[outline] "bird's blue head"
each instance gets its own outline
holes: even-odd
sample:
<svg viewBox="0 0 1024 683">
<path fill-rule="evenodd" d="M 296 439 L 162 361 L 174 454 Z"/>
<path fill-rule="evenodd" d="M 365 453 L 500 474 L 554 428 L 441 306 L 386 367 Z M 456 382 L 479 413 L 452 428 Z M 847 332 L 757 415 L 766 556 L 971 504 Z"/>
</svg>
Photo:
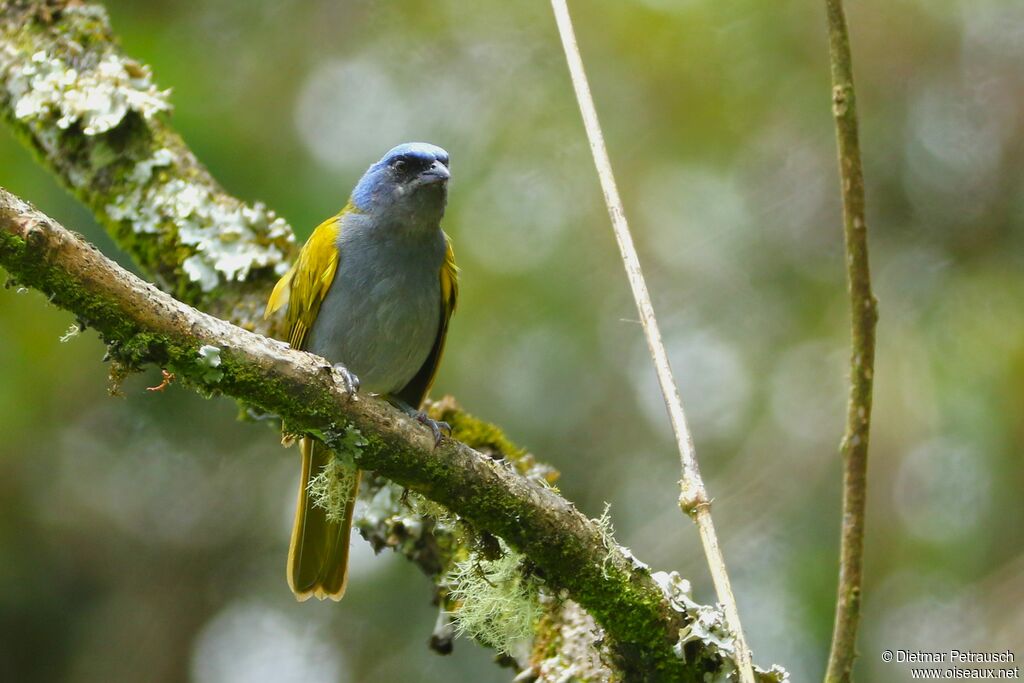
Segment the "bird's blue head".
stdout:
<svg viewBox="0 0 1024 683">
<path fill-rule="evenodd" d="M 443 215 L 447 199 L 447 185 L 450 177 L 448 153 L 444 149 L 428 143 L 413 142 L 399 145 L 390 150 L 366 171 L 353 191 L 351 201 L 357 209 L 386 221 L 412 226 L 429 224 L 436 226 Z"/>
</svg>

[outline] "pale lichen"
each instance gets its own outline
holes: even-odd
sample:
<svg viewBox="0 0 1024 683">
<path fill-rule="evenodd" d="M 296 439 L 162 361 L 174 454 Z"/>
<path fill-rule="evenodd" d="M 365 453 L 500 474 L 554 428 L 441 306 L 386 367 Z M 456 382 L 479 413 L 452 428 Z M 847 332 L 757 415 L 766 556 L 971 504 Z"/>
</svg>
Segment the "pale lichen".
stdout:
<svg viewBox="0 0 1024 683">
<path fill-rule="evenodd" d="M 202 379 L 209 383 L 215 383 L 220 381 L 223 377 L 223 372 L 220 368 L 222 360 L 220 347 L 210 345 L 204 345 L 199 348 L 197 363 L 203 369 Z"/>
<path fill-rule="evenodd" d="M 128 177 L 129 181 L 137 185 L 142 185 L 148 182 L 153 175 L 154 168 L 170 166 L 174 160 L 174 155 L 169 149 L 161 148 L 154 152 L 151 158 L 140 161 L 137 163 Z"/>
<path fill-rule="evenodd" d="M 603 546 L 607 552 L 602 563 L 602 572 L 606 579 L 608 575 L 608 566 L 613 556 L 614 550 L 617 546 L 614 536 L 614 527 L 610 515 L 610 503 L 606 502 L 600 517 L 591 519 L 597 526 Z"/>
<path fill-rule="evenodd" d="M 69 4 L 62 9 L 64 15 L 79 15 L 100 20 L 105 23 L 109 23 L 109 18 L 104 6 L 97 4 Z"/>
<path fill-rule="evenodd" d="M 272 267 L 278 275 L 283 274 L 289 267 L 285 257 L 295 238 L 288 224 L 260 201 L 249 206 L 213 191 L 205 185 L 160 173 L 159 169 L 175 164 L 174 154 L 168 149 L 159 149 L 150 158 L 137 162 L 129 177 L 132 189 L 127 193 L 119 195 L 106 208 L 108 215 L 116 221 L 129 221 L 134 232 L 156 234 L 176 226 L 178 241 L 195 252 L 182 260 L 182 271 L 206 293 L 224 282 L 245 280 L 253 269 Z"/>
<path fill-rule="evenodd" d="M 375 477 L 369 480 L 356 507 L 354 518 L 354 525 L 377 553 L 388 547 L 417 564 L 427 574 L 437 580 L 458 560 L 468 556 L 465 544 L 472 533 L 460 522 L 458 517 L 440 505 L 391 482 Z"/>
<path fill-rule="evenodd" d="M 429 518 L 432 522 L 434 534 L 457 534 L 460 518 L 443 506 L 421 495 L 411 492 L 406 495 L 406 501 L 415 518 Z"/>
<path fill-rule="evenodd" d="M 687 626 L 679 631 L 675 649 L 677 655 L 685 661 L 688 644 L 696 642 L 701 645 L 696 650 L 698 658 L 716 669 L 716 673 L 705 675 L 706 683 L 733 683 L 740 680 L 734 660 L 736 643 L 734 634 L 729 628 L 721 605 L 710 606 L 697 603 L 692 599 L 692 588 L 690 582 L 680 577 L 678 573 L 658 571 L 652 574 L 652 578 L 662 591 L 673 609 L 686 615 Z M 782 667 L 775 665 L 769 671 L 754 666 L 757 683 L 787 683 L 790 675 Z"/>
<path fill-rule="evenodd" d="M 543 613 L 540 601 L 541 581 L 527 569 L 525 556 L 512 550 L 500 541 L 501 555 L 496 559 L 490 560 L 475 551 L 465 560 L 457 563 L 444 579 L 449 591 L 449 599 L 456 607 L 452 611 L 458 635 L 467 635 L 500 653 L 513 655 L 520 653 L 528 646 L 536 623 Z"/>
<path fill-rule="evenodd" d="M 325 510 L 327 519 L 334 522 L 340 522 L 344 520 L 346 513 L 346 508 L 350 500 L 352 490 L 357 480 L 357 471 L 354 464 L 346 462 L 340 457 L 334 456 L 325 464 L 317 474 L 310 479 L 307 488 L 315 506 Z"/>
<path fill-rule="evenodd" d="M 602 660 L 598 646 L 604 639 L 604 631 L 597 625 L 592 616 L 572 600 L 563 600 L 556 606 L 553 599 L 544 600 L 546 609 L 552 610 L 551 623 L 548 628 L 554 629 L 553 638 L 543 658 L 532 663 L 531 668 L 536 683 L 606 683 L 613 679 L 611 670 Z"/>
<path fill-rule="evenodd" d="M 66 343 L 81 333 L 82 329 L 79 323 L 75 322 L 66 331 L 59 339 L 60 343 Z"/>
<path fill-rule="evenodd" d="M 405 492 L 400 486 L 387 481 L 381 485 L 372 496 L 359 507 L 357 526 L 368 536 L 379 529 L 385 529 L 384 537 L 388 539 L 393 547 L 408 557 L 413 551 L 413 546 L 423 538 L 425 517 L 413 512 L 409 499 L 416 495 Z"/>
<path fill-rule="evenodd" d="M 198 354 L 200 358 L 200 362 L 207 367 L 214 368 L 219 367 L 221 363 L 220 348 L 212 345 L 204 345 L 200 347 Z"/>
<path fill-rule="evenodd" d="M 27 61 L 16 60 L 8 52 L 4 61 L 4 79 L 12 100 L 14 116 L 20 120 L 38 120 L 56 116 L 56 126 L 64 130 L 77 123 L 85 135 L 93 136 L 107 132 L 118 126 L 129 112 L 135 112 L 147 119 L 172 108 L 168 100 L 170 91 L 157 89 L 147 67 L 113 54 L 104 55 L 94 66 L 77 68 L 43 51 L 36 51 Z"/>
<path fill-rule="evenodd" d="M 600 517 L 590 519 L 597 526 L 603 546 L 607 552 L 602 564 L 603 575 L 607 578 L 609 565 L 616 552 L 624 556 L 630 563 L 634 571 L 649 572 L 650 567 L 635 556 L 629 548 L 618 544 L 614 537 L 615 530 L 610 515 L 610 503 L 606 502 Z"/>
<path fill-rule="evenodd" d="M 754 673 L 759 683 L 789 683 L 790 679 L 788 671 L 780 665 L 774 665 L 769 669 L 766 670 L 754 664 Z"/>
<path fill-rule="evenodd" d="M 402 488 L 390 482 L 386 482 L 380 486 L 364 504 L 360 505 L 358 513 L 359 523 L 372 527 L 377 527 L 394 518 L 400 516 L 406 519 L 408 515 L 402 515 L 400 510 L 404 507 L 401 502 L 402 494 Z M 415 528 L 416 533 L 412 534 L 417 537 L 422 526 L 419 520 L 415 520 L 415 524 L 406 524 L 406 529 Z"/>
<path fill-rule="evenodd" d="M 109 30 L 109 22 L 102 6 L 75 3 L 61 11 L 60 19 L 47 30 L 4 31 L 0 37 L 0 87 L 10 119 L 58 169 L 65 182 L 124 232 L 116 237 L 149 269 L 157 271 L 163 282 L 180 281 L 183 289 L 193 287 L 207 293 L 226 283 L 245 281 L 253 271 L 285 273 L 295 240 L 289 225 L 261 203 L 246 204 L 225 194 L 197 165 L 189 152 L 179 147 L 160 114 L 171 111 L 170 90 L 159 90 L 148 67 L 123 55 L 113 42 L 93 39 Z M 162 256 L 150 259 L 147 244 L 158 242 Z"/>
<path fill-rule="evenodd" d="M 356 454 L 368 444 L 361 432 L 353 427 L 317 434 L 318 438 L 328 444 L 332 451 L 332 455 L 326 464 L 310 478 L 307 488 L 314 505 L 325 510 L 327 519 L 331 521 L 340 522 L 345 518 L 346 508 L 350 502 L 359 476 L 355 461 Z"/>
</svg>

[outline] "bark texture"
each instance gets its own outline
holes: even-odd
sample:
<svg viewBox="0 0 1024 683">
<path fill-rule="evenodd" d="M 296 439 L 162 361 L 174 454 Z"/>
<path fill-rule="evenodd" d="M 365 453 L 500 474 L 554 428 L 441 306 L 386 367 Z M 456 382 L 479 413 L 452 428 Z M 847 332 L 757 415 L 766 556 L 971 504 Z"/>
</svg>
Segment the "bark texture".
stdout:
<svg viewBox="0 0 1024 683">
<path fill-rule="evenodd" d="M 849 37 L 842 0 L 826 0 L 832 84 L 832 105 L 836 130 L 843 211 L 848 290 L 851 310 L 850 388 L 845 431 L 841 446 L 843 465 L 843 504 L 838 595 L 831 651 L 825 679 L 827 683 L 848 683 L 852 676 L 861 603 L 868 454 L 871 420 L 877 303 L 872 291 L 868 253 L 863 171 L 860 152 L 856 97 L 854 87 Z"/>
</svg>

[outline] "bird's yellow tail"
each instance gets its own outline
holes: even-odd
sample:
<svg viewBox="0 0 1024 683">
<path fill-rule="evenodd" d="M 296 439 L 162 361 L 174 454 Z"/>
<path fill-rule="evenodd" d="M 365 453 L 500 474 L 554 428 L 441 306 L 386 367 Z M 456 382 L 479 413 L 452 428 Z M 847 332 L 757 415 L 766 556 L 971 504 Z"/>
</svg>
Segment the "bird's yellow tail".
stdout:
<svg viewBox="0 0 1024 683">
<path fill-rule="evenodd" d="M 357 471 L 345 508 L 343 520 L 337 521 L 329 520 L 326 509 L 315 504 L 309 488 L 310 479 L 318 475 L 333 456 L 329 449 L 315 439 L 303 438 L 300 443 L 302 458 L 302 468 L 296 513 L 289 551 L 287 575 L 289 585 L 299 602 L 314 596 L 321 599 L 328 598 L 337 601 L 343 597 L 346 587 L 350 533 L 354 506 L 360 478 Z"/>
</svg>

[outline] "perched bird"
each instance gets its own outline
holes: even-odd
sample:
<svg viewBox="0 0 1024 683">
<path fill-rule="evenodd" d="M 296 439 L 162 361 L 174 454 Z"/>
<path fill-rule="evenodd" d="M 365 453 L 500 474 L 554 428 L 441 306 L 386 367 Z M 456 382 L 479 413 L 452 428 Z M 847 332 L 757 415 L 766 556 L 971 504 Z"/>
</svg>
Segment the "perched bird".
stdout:
<svg viewBox="0 0 1024 683">
<path fill-rule="evenodd" d="M 390 150 L 361 177 L 343 210 L 315 229 L 290 270 L 277 282 L 264 313 L 267 318 L 283 308 L 290 345 L 326 357 L 343 377 L 350 391 L 362 390 L 379 394 L 430 427 L 438 443 L 444 423 L 435 422 L 418 410 L 435 377 L 443 351 L 449 320 L 456 306 L 458 290 L 457 268 L 450 242 L 440 226 L 447 200 L 449 157 L 445 150 L 427 143 L 405 143 Z M 356 471 L 342 519 L 318 505 L 309 492 L 309 481 L 330 464 L 333 456 L 325 445 L 312 437 L 301 438 L 302 469 L 296 514 L 290 545 L 287 576 L 290 587 L 300 601 L 313 596 L 340 600 L 346 588 L 348 551 L 353 508 L 360 479 Z"/>
</svg>

